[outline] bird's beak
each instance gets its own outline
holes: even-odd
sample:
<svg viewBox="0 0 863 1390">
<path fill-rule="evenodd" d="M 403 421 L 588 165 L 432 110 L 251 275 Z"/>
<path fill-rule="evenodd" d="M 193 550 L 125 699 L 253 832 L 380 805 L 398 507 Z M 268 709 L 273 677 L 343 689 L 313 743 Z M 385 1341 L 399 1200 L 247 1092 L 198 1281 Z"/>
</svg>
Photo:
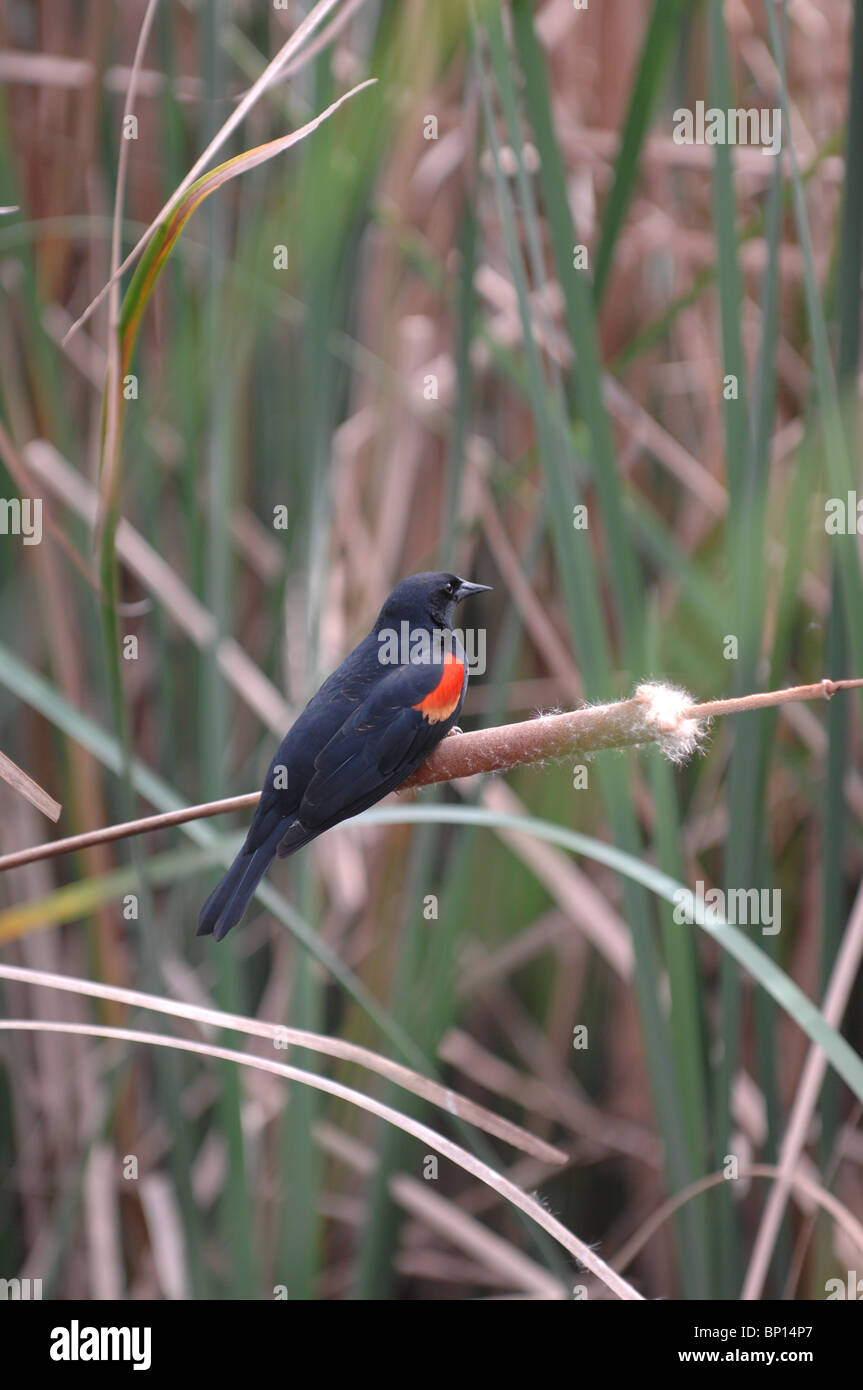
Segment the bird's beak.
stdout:
<svg viewBox="0 0 863 1390">
<path fill-rule="evenodd" d="M 473 583 L 468 581 L 460 580 L 459 587 L 457 594 L 457 601 L 461 602 L 470 596 L 478 593 L 491 591 L 492 586 Z"/>
</svg>

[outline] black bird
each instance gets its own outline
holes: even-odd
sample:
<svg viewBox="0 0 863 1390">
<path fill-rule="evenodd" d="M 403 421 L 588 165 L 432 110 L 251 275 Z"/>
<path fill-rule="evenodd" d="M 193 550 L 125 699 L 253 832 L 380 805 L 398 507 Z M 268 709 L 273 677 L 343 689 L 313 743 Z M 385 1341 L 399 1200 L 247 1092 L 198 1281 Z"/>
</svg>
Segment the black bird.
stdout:
<svg viewBox="0 0 863 1390">
<path fill-rule="evenodd" d="M 338 823 L 362 812 L 402 784 L 455 725 L 468 685 L 467 658 L 451 627 L 457 605 L 471 594 L 488 591 L 490 586 L 471 583 L 445 572 L 417 573 L 403 580 L 387 598 L 370 632 L 322 685 L 285 736 L 268 771 L 252 825 L 236 859 L 201 909 L 197 933 L 221 940 L 242 917 L 259 882 L 275 855 L 287 857 Z"/>
</svg>

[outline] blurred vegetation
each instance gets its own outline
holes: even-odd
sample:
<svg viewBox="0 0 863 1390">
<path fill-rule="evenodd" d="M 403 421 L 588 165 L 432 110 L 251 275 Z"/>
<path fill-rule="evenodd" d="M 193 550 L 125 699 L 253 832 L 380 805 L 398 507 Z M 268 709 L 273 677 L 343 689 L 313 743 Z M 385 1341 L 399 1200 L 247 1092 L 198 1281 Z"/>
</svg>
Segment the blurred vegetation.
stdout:
<svg viewBox="0 0 863 1390">
<path fill-rule="evenodd" d="M 3 497 L 44 499 L 42 544 L 1 536 L 0 748 L 63 805 L 60 835 L 256 788 L 290 719 L 371 623 L 383 597 L 405 573 L 442 566 L 495 587 L 466 617 L 485 628 L 489 667 L 467 694 L 465 729 L 623 695 L 654 674 L 704 699 L 863 673 L 860 554 L 856 534 L 828 535 L 824 504 L 856 489 L 863 184 L 863 17 L 847 0 L 597 2 L 344 1 L 233 133 L 215 163 L 297 129 L 365 78 L 376 78 L 298 145 L 217 188 L 186 224 L 142 314 L 116 456 L 116 531 L 93 524 L 113 481 L 101 468 L 110 301 L 60 342 L 110 276 L 112 220 L 129 72 L 147 6 L 88 0 L 10 0 L 0 19 L 0 205 L 19 208 L 0 217 L 0 479 Z M 388 1082 L 298 1048 L 276 1058 L 329 1074 L 436 1126 L 529 1191 L 649 1297 L 737 1298 L 745 1284 L 774 1178 L 701 1183 L 730 1164 L 777 1164 L 799 1101 L 804 1129 L 790 1166 L 810 1187 L 794 1188 L 768 1252 L 764 1296 L 816 1299 L 862 1257 L 849 1219 L 863 1215 L 859 1094 L 829 1066 L 808 1105 L 799 1087 L 810 1042 L 796 997 L 763 988 L 772 963 L 819 1007 L 838 961 L 851 984 L 859 967 L 861 835 L 860 700 L 846 696 L 718 721 L 703 755 L 676 771 L 656 751 L 598 755 L 582 789 L 565 762 L 424 792 L 338 829 L 271 874 L 245 924 L 218 948 L 193 936 L 198 911 L 243 822 L 204 821 L 8 871 L 0 877 L 0 960 L 354 1040 L 436 1077 L 568 1153 L 558 1168 L 447 1120 Z M 0 1034 L 0 1275 L 41 1277 L 52 1297 L 365 1298 L 524 1297 L 524 1255 L 545 1296 L 605 1295 L 543 1232 L 445 1158 L 427 1183 L 427 1144 L 331 1096 L 213 1056 L 11 1029 Z M 124 258 L 311 6 L 191 1 L 157 6 L 134 101 L 120 246 Z M 676 923 L 658 874 L 693 887 L 781 889 L 781 932 L 741 927 L 769 960 L 749 971 L 715 937 Z M 239 1048 L 235 1035 L 157 1020 L 121 1005 L 0 979 L 3 1017 L 159 1029 Z M 783 154 L 674 142 L 674 111 L 697 104 L 782 111 Z M 50 822 L 1 782 L 2 854 L 50 838 Z M 614 865 L 509 827 L 511 816 L 543 821 L 615 847 Z M 863 1044 L 859 983 L 838 1023 L 856 1054 Z M 844 1220 L 813 1199 L 812 1184 L 832 1195 Z M 822 1030 L 831 1064 L 842 1044 Z"/>
</svg>

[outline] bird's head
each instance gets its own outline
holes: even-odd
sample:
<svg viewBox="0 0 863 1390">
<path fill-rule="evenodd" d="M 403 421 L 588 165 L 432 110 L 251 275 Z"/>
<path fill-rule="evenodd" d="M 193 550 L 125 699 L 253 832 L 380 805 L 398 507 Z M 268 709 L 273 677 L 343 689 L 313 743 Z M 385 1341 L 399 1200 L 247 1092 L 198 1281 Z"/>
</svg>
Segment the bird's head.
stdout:
<svg viewBox="0 0 863 1390">
<path fill-rule="evenodd" d="M 377 621 L 377 627 L 395 624 L 405 619 L 415 624 L 430 623 L 435 626 L 451 628 L 457 605 L 472 594 L 489 591 L 491 586 L 473 583 L 446 572 L 422 572 L 405 578 L 390 594 L 382 608 Z"/>
</svg>

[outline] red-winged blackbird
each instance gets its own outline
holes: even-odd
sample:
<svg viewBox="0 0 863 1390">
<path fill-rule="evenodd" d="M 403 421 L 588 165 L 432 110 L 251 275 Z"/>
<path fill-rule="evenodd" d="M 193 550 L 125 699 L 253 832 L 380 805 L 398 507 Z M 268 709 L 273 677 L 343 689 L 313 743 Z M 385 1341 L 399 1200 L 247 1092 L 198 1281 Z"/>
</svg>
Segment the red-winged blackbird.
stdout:
<svg viewBox="0 0 863 1390">
<path fill-rule="evenodd" d="M 344 819 L 355 816 L 401 785 L 455 725 L 468 685 L 467 658 L 451 627 L 457 605 L 471 594 L 488 591 L 489 586 L 470 583 L 448 573 L 418 573 L 402 581 L 387 598 L 370 633 L 321 686 L 283 740 L 268 771 L 252 825 L 237 858 L 201 910 L 197 935 L 213 934 L 218 941 L 241 919 L 258 883 L 275 855 L 286 857 Z"/>
</svg>

